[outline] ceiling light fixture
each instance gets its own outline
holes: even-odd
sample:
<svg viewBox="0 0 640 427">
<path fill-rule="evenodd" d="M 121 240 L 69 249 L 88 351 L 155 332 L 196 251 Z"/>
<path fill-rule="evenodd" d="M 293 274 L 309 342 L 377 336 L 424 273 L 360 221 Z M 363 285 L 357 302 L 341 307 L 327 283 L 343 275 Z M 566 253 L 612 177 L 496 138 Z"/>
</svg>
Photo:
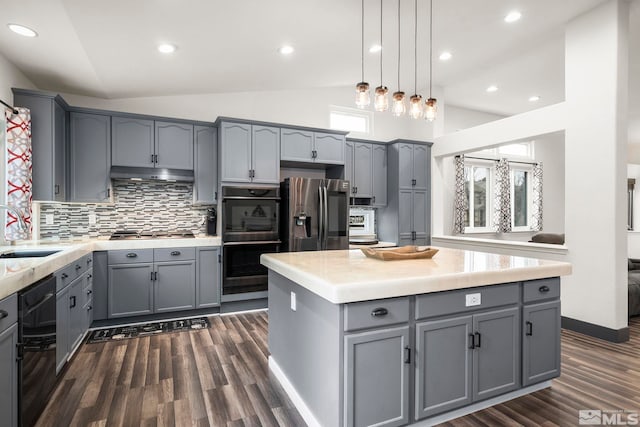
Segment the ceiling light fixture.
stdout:
<svg viewBox="0 0 640 427">
<path fill-rule="evenodd" d="M 293 53 L 294 52 L 294 48 L 292 46 L 288 45 L 284 45 L 278 49 L 279 53 L 283 55 L 289 55 Z"/>
<path fill-rule="evenodd" d="M 490 85 L 492 86 L 487 87 L 486 92 L 493 93 L 491 92 L 496 92 L 498 89 L 498 87 L 494 85 Z"/>
<path fill-rule="evenodd" d="M 410 96 L 410 101 L 409 114 L 411 118 L 416 119 L 420 119 L 423 115 L 422 96 L 417 93 L 417 0 L 414 0 L 414 95 Z"/>
<path fill-rule="evenodd" d="M 361 3 L 361 70 L 362 74 L 361 76 L 361 80 L 356 86 L 356 106 L 362 109 L 368 107 L 370 104 L 370 95 L 369 84 L 364 81 L 364 0 L 362 0 Z"/>
<path fill-rule="evenodd" d="M 32 29 L 22 25 L 16 24 L 8 24 L 9 29 L 15 33 L 26 37 L 35 37 L 38 35 L 37 32 Z"/>
<path fill-rule="evenodd" d="M 381 51 L 382 50 L 382 46 L 378 44 L 374 44 L 369 48 L 369 52 L 372 53 L 377 53 Z"/>
<path fill-rule="evenodd" d="M 380 86 L 376 87 L 375 92 L 375 96 L 374 107 L 376 111 L 382 112 L 388 110 L 388 88 L 382 84 L 383 72 L 383 58 L 382 51 L 380 51 Z M 382 31 L 383 29 L 383 4 L 382 0 L 380 0 L 380 45 L 383 46 L 383 35 Z"/>
<path fill-rule="evenodd" d="M 400 0 L 398 0 L 398 43 L 398 84 L 397 86 L 398 90 L 392 94 L 393 101 L 392 108 L 392 114 L 397 117 L 403 116 L 406 112 L 405 97 L 405 93 L 400 90 L 400 70 L 401 48 L 401 17 Z"/>
<path fill-rule="evenodd" d="M 450 52 L 446 51 L 440 54 L 439 59 L 442 61 L 447 61 L 451 59 L 452 58 L 452 54 Z"/>
<path fill-rule="evenodd" d="M 518 11 L 511 11 L 504 17 L 504 21 L 507 23 L 512 23 L 517 21 L 521 19 L 522 16 L 520 12 Z"/>
<path fill-rule="evenodd" d="M 165 44 L 167 43 L 158 45 L 158 51 L 162 53 L 167 54 L 175 52 L 176 48 L 176 46 L 171 44 Z"/>
<path fill-rule="evenodd" d="M 536 102 L 540 100 L 540 96 L 534 95 L 529 98 L 529 102 Z"/>
<path fill-rule="evenodd" d="M 429 35 L 430 33 L 429 44 L 429 97 L 426 102 L 425 105 L 424 115 L 425 119 L 431 122 L 435 120 L 437 113 L 437 99 L 433 98 L 432 93 L 432 81 L 433 69 L 432 65 L 433 61 L 433 0 L 430 0 Z"/>
</svg>

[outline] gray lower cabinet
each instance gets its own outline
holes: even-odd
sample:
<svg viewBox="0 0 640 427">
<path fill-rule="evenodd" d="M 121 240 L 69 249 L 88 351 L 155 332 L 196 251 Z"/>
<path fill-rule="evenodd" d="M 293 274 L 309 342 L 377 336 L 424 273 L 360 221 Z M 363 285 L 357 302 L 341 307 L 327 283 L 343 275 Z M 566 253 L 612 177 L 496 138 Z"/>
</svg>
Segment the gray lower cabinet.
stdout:
<svg viewBox="0 0 640 427">
<path fill-rule="evenodd" d="M 149 314 L 153 314 L 153 275 L 154 267 L 152 262 L 145 263 L 109 265 L 108 270 L 109 279 L 108 282 L 108 318 L 135 316 Z"/>
<path fill-rule="evenodd" d="M 192 124 L 179 123 L 160 121 L 155 121 L 155 144 L 154 148 L 155 156 L 155 167 L 160 168 L 176 169 L 193 170 L 194 163 L 193 152 L 194 139 L 193 141 L 194 127 Z"/>
<path fill-rule="evenodd" d="M 68 120 L 67 105 L 61 97 L 53 94 L 20 89 L 13 89 L 14 105 L 30 109 L 31 115 L 32 171 L 33 201 L 65 201 L 66 193 L 66 139 Z"/>
<path fill-rule="evenodd" d="M 409 375 L 411 364 L 409 349 L 409 325 L 394 328 L 380 329 L 344 336 L 345 355 L 344 366 L 345 396 L 344 407 L 345 425 L 350 427 L 371 426 L 400 426 L 409 423 Z"/>
<path fill-rule="evenodd" d="M 83 298 L 83 289 L 85 282 L 85 276 L 78 278 L 70 285 L 69 296 L 70 301 L 69 308 L 69 332 L 70 354 L 79 345 L 84 333 L 84 320 L 85 316 L 82 302 Z"/>
<path fill-rule="evenodd" d="M 107 202 L 110 198 L 110 188 L 111 184 L 109 175 L 111 164 L 111 116 L 104 115 L 70 112 L 69 154 L 69 174 L 70 178 L 68 200 L 72 202 Z"/>
<path fill-rule="evenodd" d="M 560 300 L 539 303 L 523 306 L 523 329 L 522 333 L 523 365 L 523 386 L 534 384 L 560 375 L 560 335 L 561 321 Z"/>
<path fill-rule="evenodd" d="M 217 128 L 209 126 L 194 126 L 194 198 L 193 200 L 195 204 L 213 204 L 217 203 L 218 182 L 217 181 L 217 148 Z"/>
<path fill-rule="evenodd" d="M 186 261 L 161 262 L 155 263 L 154 282 L 154 312 L 162 312 L 195 309 L 195 290 L 196 285 L 195 270 L 195 260 L 188 260 Z"/>
<path fill-rule="evenodd" d="M 70 344 L 70 336 L 69 332 L 70 328 L 70 286 L 68 286 L 62 290 L 57 292 L 56 297 L 56 374 L 59 373 L 66 363 L 69 356 Z"/>
<path fill-rule="evenodd" d="M 154 121 L 145 119 L 126 117 L 113 116 L 111 121 L 112 129 L 112 166 L 138 167 L 154 167 Z"/>
<path fill-rule="evenodd" d="M 18 373 L 17 356 L 18 328 L 17 323 L 14 323 L 6 329 L 0 331 L 0 414 L 2 414 L 3 424 L 12 427 L 18 427 Z"/>
<path fill-rule="evenodd" d="M 221 281 L 220 275 L 221 251 L 219 247 L 204 247 L 202 248 L 197 248 L 196 255 L 196 308 L 201 308 L 216 307 L 220 305 Z"/>
</svg>

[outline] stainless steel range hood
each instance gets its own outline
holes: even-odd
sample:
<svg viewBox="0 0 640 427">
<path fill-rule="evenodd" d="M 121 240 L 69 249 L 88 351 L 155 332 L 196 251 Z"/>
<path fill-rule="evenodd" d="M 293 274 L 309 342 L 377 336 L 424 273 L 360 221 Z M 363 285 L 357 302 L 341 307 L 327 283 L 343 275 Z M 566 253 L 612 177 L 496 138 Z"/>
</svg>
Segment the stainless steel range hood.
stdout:
<svg viewBox="0 0 640 427">
<path fill-rule="evenodd" d="M 111 179 L 153 180 L 171 181 L 184 182 L 194 182 L 194 174 L 192 170 L 168 169 L 137 167 L 130 167 L 112 166 L 110 173 Z"/>
</svg>

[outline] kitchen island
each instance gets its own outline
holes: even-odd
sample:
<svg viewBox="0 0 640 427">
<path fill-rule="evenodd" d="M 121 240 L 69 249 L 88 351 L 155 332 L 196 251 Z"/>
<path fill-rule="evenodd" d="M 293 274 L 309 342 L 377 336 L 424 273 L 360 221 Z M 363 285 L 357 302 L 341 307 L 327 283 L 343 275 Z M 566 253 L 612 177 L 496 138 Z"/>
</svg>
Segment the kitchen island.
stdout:
<svg viewBox="0 0 640 427">
<path fill-rule="evenodd" d="M 560 374 L 560 276 L 572 273 L 569 263 L 442 248 L 431 260 L 383 261 L 367 258 L 358 250 L 264 254 L 260 260 L 269 270 L 269 333 L 270 367 L 308 424 L 324 426 L 369 426 L 429 425 L 453 418 L 550 386 L 550 380 Z"/>
</svg>

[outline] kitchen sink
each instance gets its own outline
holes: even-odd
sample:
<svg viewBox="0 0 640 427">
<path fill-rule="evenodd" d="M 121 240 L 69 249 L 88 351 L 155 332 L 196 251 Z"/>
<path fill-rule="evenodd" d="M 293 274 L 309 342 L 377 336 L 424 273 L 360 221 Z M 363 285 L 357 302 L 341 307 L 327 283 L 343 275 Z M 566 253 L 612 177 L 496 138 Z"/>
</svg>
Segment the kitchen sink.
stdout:
<svg viewBox="0 0 640 427">
<path fill-rule="evenodd" d="M 0 259 L 26 258 L 39 257 L 45 257 L 59 252 L 62 250 L 13 250 L 0 254 Z"/>
</svg>

